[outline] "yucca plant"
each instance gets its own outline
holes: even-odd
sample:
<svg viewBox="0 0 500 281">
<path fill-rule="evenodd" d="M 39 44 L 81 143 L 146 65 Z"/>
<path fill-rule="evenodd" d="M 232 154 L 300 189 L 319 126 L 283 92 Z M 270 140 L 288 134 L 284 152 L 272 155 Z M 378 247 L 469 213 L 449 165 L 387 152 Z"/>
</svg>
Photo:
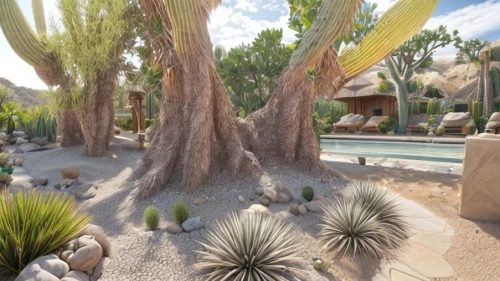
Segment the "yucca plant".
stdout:
<svg viewBox="0 0 500 281">
<path fill-rule="evenodd" d="M 76 210 L 74 201 L 67 196 L 59 193 L 44 193 L 36 192 L 24 193 L 20 192 L 15 194 L 0 195 L 0 277 L 21 272 L 29 263 L 38 257 L 52 253 L 70 241 L 90 220 L 89 215 L 80 213 Z"/>
<path fill-rule="evenodd" d="M 286 272 L 293 273 L 300 270 L 290 267 L 293 263 L 301 260 L 296 254 L 297 245 L 293 241 L 292 229 L 291 225 L 286 225 L 271 216 L 267 216 L 248 214 L 237 214 L 233 213 L 223 221 L 217 221 L 213 230 L 208 233 L 206 243 L 201 243 L 206 251 L 200 252 L 202 261 L 194 266 L 200 270 L 207 270 L 211 272 L 202 277 L 206 280 L 227 280 L 244 281 L 257 280 L 284 281 L 288 280 L 282 275 Z"/>
<path fill-rule="evenodd" d="M 333 253 L 337 259 L 346 255 L 354 258 L 358 256 L 369 259 L 376 259 L 391 256 L 402 248 L 407 238 L 408 225 L 404 220 L 398 209 L 398 201 L 386 191 L 368 182 L 354 182 L 348 186 L 345 197 L 324 205 L 323 223 L 321 227 L 320 236 L 329 251 Z"/>
</svg>

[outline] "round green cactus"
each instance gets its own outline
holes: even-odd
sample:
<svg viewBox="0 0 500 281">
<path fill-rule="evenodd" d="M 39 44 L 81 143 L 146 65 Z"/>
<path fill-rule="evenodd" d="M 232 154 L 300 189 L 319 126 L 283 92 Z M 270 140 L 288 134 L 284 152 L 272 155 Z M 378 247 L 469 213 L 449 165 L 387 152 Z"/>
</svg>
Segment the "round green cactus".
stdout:
<svg viewBox="0 0 500 281">
<path fill-rule="evenodd" d="M 0 183 L 5 183 L 3 184 L 9 185 L 13 180 L 12 176 L 6 173 L 2 172 L 0 174 Z"/>
<path fill-rule="evenodd" d="M 0 153 L 0 167 L 4 168 L 8 168 L 9 163 L 10 161 L 10 157 L 8 153 Z"/>
<path fill-rule="evenodd" d="M 160 215 L 158 210 L 156 207 L 152 207 L 152 206 L 146 209 L 144 213 L 144 219 L 145 223 L 150 230 L 156 230 L 158 227 L 160 219 Z"/>
<path fill-rule="evenodd" d="M 188 219 L 189 215 L 189 210 L 185 203 L 183 202 L 176 202 L 173 208 L 173 214 L 175 221 L 179 224 L 181 224 Z"/>
<path fill-rule="evenodd" d="M 302 190 L 302 196 L 309 202 L 313 200 L 314 196 L 314 191 L 312 187 L 310 186 L 304 186 Z"/>
</svg>

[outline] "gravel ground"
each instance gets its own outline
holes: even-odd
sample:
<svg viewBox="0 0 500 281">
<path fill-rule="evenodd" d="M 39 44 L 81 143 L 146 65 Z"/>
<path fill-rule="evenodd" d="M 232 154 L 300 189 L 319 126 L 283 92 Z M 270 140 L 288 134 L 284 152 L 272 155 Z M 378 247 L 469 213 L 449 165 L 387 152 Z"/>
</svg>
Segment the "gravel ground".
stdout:
<svg viewBox="0 0 500 281">
<path fill-rule="evenodd" d="M 228 174 L 224 172 L 214 175 L 209 183 L 201 191 L 190 194 L 184 193 L 178 181 L 173 181 L 157 196 L 148 200 L 135 200 L 133 185 L 129 178 L 137 165 L 142 153 L 122 150 L 120 143 L 128 140 L 124 138 L 116 138 L 109 151 L 103 158 L 86 158 L 81 156 L 85 147 L 63 148 L 21 155 L 26 158 L 24 167 L 31 177 L 42 176 L 49 178 L 49 186 L 38 188 L 42 190 L 56 190 L 52 187 L 61 180 L 60 170 L 67 167 L 79 167 L 81 171 L 80 182 L 99 184 L 98 195 L 86 201 L 78 201 L 83 210 L 93 215 L 93 223 L 102 227 L 111 239 L 113 247 L 113 255 L 101 280 L 117 281 L 136 280 L 173 280 L 177 281 L 197 279 L 201 274 L 193 269 L 193 265 L 197 260 L 197 255 L 194 251 L 202 249 L 198 242 L 205 240 L 204 236 L 216 220 L 224 218 L 231 212 L 237 212 L 259 202 L 252 189 L 258 186 L 266 186 L 270 183 L 279 180 L 292 192 L 295 198 L 301 198 L 301 188 L 305 185 L 313 186 L 317 195 L 332 197 L 333 187 L 340 191 L 346 184 L 332 178 L 311 175 L 292 166 L 276 165 L 271 161 L 263 165 L 263 175 L 259 177 L 246 177 L 235 180 Z M 341 280 L 330 273 L 320 273 L 313 269 L 311 257 L 324 255 L 316 235 L 319 231 L 320 215 L 309 212 L 305 215 L 295 216 L 289 212 L 289 206 L 302 201 L 297 199 L 289 203 L 285 204 L 272 203 L 269 210 L 287 224 L 294 224 L 294 238 L 297 242 L 299 255 L 305 259 L 297 266 L 305 272 L 297 280 Z M 205 229 L 179 235 L 168 234 L 164 229 L 173 222 L 171 210 L 176 201 L 184 201 L 190 209 L 190 217 L 200 217 L 206 225 Z M 150 206 L 155 206 L 160 210 L 161 218 L 160 229 L 152 232 L 147 230 L 142 219 L 144 210 Z M 203 205 L 195 206 L 194 201 L 200 198 L 208 199 Z M 237 200 L 240 195 L 246 200 L 243 204 Z M 66 191 L 74 192 L 74 186 Z"/>
</svg>

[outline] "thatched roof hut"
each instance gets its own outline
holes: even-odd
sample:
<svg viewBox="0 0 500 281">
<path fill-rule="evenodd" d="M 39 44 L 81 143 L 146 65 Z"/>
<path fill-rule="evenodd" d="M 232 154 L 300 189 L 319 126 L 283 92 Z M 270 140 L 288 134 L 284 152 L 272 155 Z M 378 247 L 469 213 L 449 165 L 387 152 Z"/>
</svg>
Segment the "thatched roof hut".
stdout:
<svg viewBox="0 0 500 281">
<path fill-rule="evenodd" d="M 345 85 L 345 86 L 334 99 L 338 101 L 345 102 L 348 104 L 348 113 L 360 114 L 364 116 L 367 121 L 373 116 L 397 116 L 398 112 L 396 92 L 397 91 L 393 90 L 386 92 L 378 92 L 378 86 L 372 83 L 362 76 L 357 76 Z"/>
</svg>

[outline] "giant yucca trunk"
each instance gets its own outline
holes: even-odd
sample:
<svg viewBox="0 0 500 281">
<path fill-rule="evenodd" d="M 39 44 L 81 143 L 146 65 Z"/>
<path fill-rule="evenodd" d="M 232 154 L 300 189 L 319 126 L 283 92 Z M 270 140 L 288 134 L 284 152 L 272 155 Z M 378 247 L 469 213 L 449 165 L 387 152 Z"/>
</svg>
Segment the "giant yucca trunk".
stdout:
<svg viewBox="0 0 500 281">
<path fill-rule="evenodd" d="M 301 163 L 311 169 L 334 172 L 323 165 L 319 157 L 319 148 L 313 128 L 311 119 L 315 94 L 319 90 L 333 97 L 347 81 L 381 60 L 422 28 L 437 4 L 438 0 L 401 0 L 391 10 L 382 24 L 355 48 L 339 58 L 333 46 L 336 39 L 344 32 L 348 32 L 356 11 L 361 4 L 361 0 L 325 0 L 313 27 L 304 35 L 301 44 L 292 57 L 289 67 L 282 76 L 275 92 L 266 107 L 252 114 L 244 120 L 235 117 L 225 89 L 216 71 L 206 24 L 211 11 L 221 0 L 140 0 L 141 7 L 146 15 L 148 30 L 148 41 L 164 71 L 164 84 L 161 102 L 160 124 L 154 131 L 150 147 L 142 159 L 142 164 L 134 175 L 139 179 L 138 196 L 142 198 L 151 196 L 162 190 L 174 175 L 178 175 L 185 187 L 190 190 L 201 185 L 215 167 L 221 166 L 232 171 L 235 176 L 242 173 L 259 171 L 260 166 L 257 160 L 269 155 L 291 162 Z M 150 26 L 153 17 L 161 18 L 164 26 L 162 34 L 155 33 Z M 321 77 L 313 83 L 306 74 L 312 66 Z"/>
<path fill-rule="evenodd" d="M 45 36 L 46 34 L 46 25 L 43 4 L 43 0 L 32 0 L 32 5 L 35 22 L 36 27 L 39 37 L 32 29 L 15 0 L 0 0 L 0 26 L 8 42 L 18 56 L 35 69 L 36 73 L 47 86 L 59 86 L 63 96 L 69 95 L 71 85 L 69 83 L 70 79 L 63 70 L 59 59 L 55 53 L 47 47 L 45 43 L 39 36 Z M 58 112 L 59 132 L 63 138 L 61 146 L 71 146 L 83 144 L 82 134 L 80 124 L 74 111 L 69 108 Z"/>
</svg>

